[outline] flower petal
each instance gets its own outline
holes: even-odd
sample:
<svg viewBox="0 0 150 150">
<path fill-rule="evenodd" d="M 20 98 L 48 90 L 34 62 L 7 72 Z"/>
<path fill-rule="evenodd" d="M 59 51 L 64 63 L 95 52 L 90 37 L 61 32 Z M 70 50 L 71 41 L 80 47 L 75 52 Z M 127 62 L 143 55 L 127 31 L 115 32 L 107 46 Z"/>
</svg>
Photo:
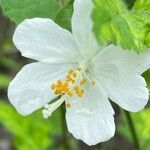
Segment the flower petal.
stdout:
<svg viewBox="0 0 150 150">
<path fill-rule="evenodd" d="M 70 66 L 71 65 L 51 65 L 40 63 L 33 63 L 25 66 L 22 69 L 17 75 L 11 83 L 10 83 L 8 91 L 8 97 L 10 101 L 15 107 L 19 113 L 23 115 L 27 115 L 38 109 L 42 107 L 51 100 L 57 96 L 53 94 L 53 90 L 50 89 L 51 84 L 55 82 L 58 79 L 65 75 L 65 74 Z"/>
<path fill-rule="evenodd" d="M 150 51 L 146 50 L 141 54 L 139 54 L 139 55 L 132 51 L 125 51 L 118 47 L 112 45 L 107 47 L 98 54 L 93 61 L 92 72 L 94 76 L 96 76 L 103 85 L 105 88 L 110 99 L 125 109 L 132 112 L 136 112 L 144 108 L 148 101 L 148 90 L 146 87 L 146 83 L 144 79 L 141 75 L 144 71 L 150 67 Z"/>
<path fill-rule="evenodd" d="M 121 48 L 121 47 L 113 45 L 109 45 L 99 52 L 97 56 L 94 58 L 93 63 L 98 65 L 99 64 L 109 64 L 114 65 L 119 69 L 123 71 L 124 70 L 125 72 L 129 71 L 141 74 L 147 70 L 149 67 L 150 69 L 150 49 L 144 49 L 142 53 L 138 54 L 134 51 L 126 51 Z"/>
<path fill-rule="evenodd" d="M 44 62 L 49 63 L 61 63 L 76 62 L 79 57 L 80 57 L 79 54 L 76 43 L 75 42 L 71 33 L 68 31 L 60 27 L 50 19 L 35 18 L 33 19 L 28 19 L 22 22 L 17 28 L 15 32 L 13 37 L 13 41 L 16 46 L 21 52 L 23 56 Z"/>
<path fill-rule="evenodd" d="M 83 141 L 87 144 L 90 145 L 94 145 L 100 142 L 106 141 L 107 140 L 111 138 L 114 134 L 115 130 L 114 117 L 113 118 L 114 112 L 105 93 L 104 92 L 98 84 L 98 82 L 96 82 L 96 86 L 94 87 L 90 84 L 86 89 L 84 97 L 80 99 L 78 98 L 74 98 L 71 102 L 71 108 L 67 109 L 66 117 L 68 129 L 70 133 L 72 133 L 74 137 Z"/>
<path fill-rule="evenodd" d="M 74 10 L 72 18 L 72 29 L 73 35 L 77 43 L 81 53 L 86 59 L 90 59 L 94 56 L 95 56 L 98 51 L 100 50 L 100 46 L 98 45 L 94 35 L 92 31 L 92 22 L 91 15 L 93 4 L 92 5 L 92 0 L 75 0 L 74 5 Z"/>
<path fill-rule="evenodd" d="M 132 112 L 136 112 L 139 111 L 144 108 L 148 101 L 149 95 L 148 89 L 146 87 L 146 83 L 143 77 L 139 76 L 140 75 L 134 76 L 133 76 L 127 75 L 129 76 L 125 76 L 119 77 L 118 82 L 116 83 L 111 84 L 109 89 L 108 90 L 108 94 L 110 99 L 116 103 L 124 109 Z"/>
</svg>

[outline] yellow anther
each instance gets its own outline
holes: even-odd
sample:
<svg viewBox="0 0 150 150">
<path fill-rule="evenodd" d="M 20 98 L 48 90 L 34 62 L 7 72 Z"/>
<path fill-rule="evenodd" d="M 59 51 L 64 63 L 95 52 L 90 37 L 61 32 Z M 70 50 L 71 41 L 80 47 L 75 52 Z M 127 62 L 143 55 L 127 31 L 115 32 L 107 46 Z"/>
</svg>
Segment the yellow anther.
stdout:
<svg viewBox="0 0 150 150">
<path fill-rule="evenodd" d="M 68 85 L 64 84 L 62 87 L 62 91 L 64 92 L 68 91 Z"/>
<path fill-rule="evenodd" d="M 81 81 L 80 80 L 80 85 L 83 85 L 85 83 Z"/>
<path fill-rule="evenodd" d="M 63 88 L 63 92 L 67 93 L 69 91 L 69 87 L 68 86 L 64 86 Z"/>
<path fill-rule="evenodd" d="M 81 97 L 84 95 L 80 93 L 79 92 L 78 96 Z"/>
<path fill-rule="evenodd" d="M 57 80 L 58 85 L 59 84 L 62 84 L 62 81 L 61 80 Z"/>
<path fill-rule="evenodd" d="M 62 86 L 62 81 L 61 80 L 57 80 L 57 86 L 58 88 L 61 84 Z"/>
<path fill-rule="evenodd" d="M 75 86 L 74 89 L 75 90 L 79 87 Z"/>
<path fill-rule="evenodd" d="M 56 95 L 61 94 L 61 91 L 57 90 L 53 93 Z"/>
<path fill-rule="evenodd" d="M 71 108 L 71 103 L 66 103 L 66 107 L 69 108 Z"/>
<path fill-rule="evenodd" d="M 80 81 L 80 85 L 82 85 L 86 83 L 87 81 L 85 78 Z"/>
<path fill-rule="evenodd" d="M 77 75 L 74 71 L 73 76 L 75 79 L 77 76 Z"/>
<path fill-rule="evenodd" d="M 71 77 L 67 80 L 72 81 L 73 79 Z"/>
<path fill-rule="evenodd" d="M 68 79 L 72 78 L 71 77 L 69 74 L 65 77 Z"/>
<path fill-rule="evenodd" d="M 80 67 L 78 67 L 78 71 L 81 71 L 83 69 Z"/>
<path fill-rule="evenodd" d="M 68 91 L 67 93 L 71 98 L 73 95 L 74 94 L 70 91 Z"/>
<path fill-rule="evenodd" d="M 55 83 L 54 85 L 53 83 L 51 86 L 51 90 L 52 88 L 54 90 L 56 87 Z"/>
<path fill-rule="evenodd" d="M 84 78 L 83 81 L 86 82 L 88 81 Z"/>
<path fill-rule="evenodd" d="M 79 87 L 77 86 L 75 87 L 74 88 L 75 91 L 79 90 Z"/>
<path fill-rule="evenodd" d="M 61 91 L 61 93 L 63 89 L 63 85 L 59 86 L 58 86 L 56 90 Z"/>
<path fill-rule="evenodd" d="M 92 83 L 94 85 L 97 83 L 93 80 Z"/>
<path fill-rule="evenodd" d="M 66 82 L 65 81 L 64 86 L 68 86 L 68 82 Z"/>
<path fill-rule="evenodd" d="M 80 94 L 80 90 L 79 89 L 75 91 L 78 96 Z"/>
<path fill-rule="evenodd" d="M 82 70 L 81 66 L 80 68 L 79 66 L 78 68 L 75 72 L 73 69 L 70 69 L 66 75 L 66 76 L 63 81 L 62 79 L 61 81 L 61 79 L 57 80 L 57 82 L 51 85 L 51 89 L 53 89 L 55 94 L 58 95 L 63 95 L 61 94 L 67 95 L 71 97 L 75 94 L 76 95 L 80 97 L 82 97 L 85 91 L 84 90 L 81 85 L 84 85 L 88 80 L 88 78 L 86 77 L 80 78 L 80 76 L 82 72 L 80 73 L 78 72 Z M 95 81 L 90 82 L 94 85 L 95 85 Z M 78 76 L 79 73 L 79 79 L 77 78 Z M 79 80 L 79 84 L 78 82 Z M 68 107 L 70 107 L 69 105 Z M 74 86 L 75 85 L 77 86 Z"/>
<path fill-rule="evenodd" d="M 70 69 L 68 73 L 70 74 L 74 73 L 74 70 L 72 69 Z"/>
<path fill-rule="evenodd" d="M 73 79 L 71 81 L 73 85 L 75 82 L 75 80 Z"/>
<path fill-rule="evenodd" d="M 81 94 L 84 94 L 84 89 L 81 89 L 80 93 L 81 91 Z"/>
</svg>

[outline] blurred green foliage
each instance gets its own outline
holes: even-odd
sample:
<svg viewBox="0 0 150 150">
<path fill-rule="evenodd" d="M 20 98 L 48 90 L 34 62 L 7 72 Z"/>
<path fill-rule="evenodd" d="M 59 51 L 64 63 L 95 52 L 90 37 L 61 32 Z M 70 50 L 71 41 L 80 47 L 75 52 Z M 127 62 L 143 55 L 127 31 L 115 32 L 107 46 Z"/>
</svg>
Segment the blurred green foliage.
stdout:
<svg viewBox="0 0 150 150">
<path fill-rule="evenodd" d="M 55 22 L 60 25 L 60 26 L 69 30 L 70 32 L 71 30 L 71 19 L 73 11 L 73 0 L 69 0 L 68 2 L 64 4 L 57 14 L 55 18 Z"/>
<path fill-rule="evenodd" d="M 46 18 L 50 18 L 57 22 L 60 25 L 68 29 L 70 29 L 71 22 L 70 24 L 70 22 L 73 9 L 72 8 L 73 0 L 65 0 L 67 1 L 59 0 L 61 1 L 57 0 L 24 0 L 23 2 L 19 0 L 0 0 L 0 5 L 2 6 L 4 14 L 17 24 L 21 23 L 23 20 L 32 18 L 37 17 Z"/>
<path fill-rule="evenodd" d="M 144 20 L 144 22 L 146 25 L 148 29 L 146 33 L 146 36 L 144 41 L 146 46 L 149 47 L 150 47 L 150 1 L 148 0 L 136 0 L 133 8 L 134 13 Z"/>
<path fill-rule="evenodd" d="M 46 150 L 49 146 L 49 148 L 53 146 L 52 144 L 53 139 L 52 139 L 54 135 L 60 135 L 61 133 L 61 123 L 60 112 L 59 110 L 55 113 L 53 117 L 47 120 L 43 119 L 42 115 L 41 110 L 29 116 L 25 117 L 22 116 L 18 114 L 14 108 L 10 105 L 1 101 L 0 104 L 0 122 L 6 129 L 12 133 L 13 133 L 13 142 L 15 146 L 16 150 Z"/>
<path fill-rule="evenodd" d="M 93 15 L 92 15 L 94 23 L 94 27 L 93 28 L 98 41 L 103 44 L 105 45 L 106 44 L 113 43 L 117 45 L 121 45 L 124 49 L 134 50 L 139 53 L 139 52 L 143 50 L 145 46 L 145 44 L 149 45 L 147 41 L 146 43 L 145 41 L 147 37 L 147 33 L 150 31 L 148 26 L 150 15 L 149 15 L 147 19 L 142 17 L 143 13 L 142 11 L 140 16 L 139 17 L 138 12 L 134 11 L 135 9 L 129 11 L 126 6 L 122 1 L 114 0 L 94 0 L 94 5 Z M 103 14 L 105 14 L 105 17 L 103 17 Z"/>
<path fill-rule="evenodd" d="M 0 89 L 3 88 L 5 88 L 6 89 L 10 81 L 10 77 L 8 75 L 4 74 L 0 74 Z"/>
<path fill-rule="evenodd" d="M 147 86 L 149 89 L 150 91 L 150 70 L 146 71 L 143 75 L 144 79 L 145 78 L 147 85 Z"/>
<path fill-rule="evenodd" d="M 150 47 L 150 0 L 122 0 L 126 3 L 124 5 L 121 1 L 115 0 L 94 0 L 95 4 L 95 8 L 93 12 L 94 28 L 95 33 L 97 38 L 100 43 L 106 44 L 113 43 L 121 46 L 126 49 L 133 49 L 138 52 L 146 46 Z M 0 122 L 9 132 L 13 134 L 13 143 L 16 150 L 43 150 L 50 149 L 55 150 L 61 149 L 62 143 L 60 142 L 58 137 L 62 137 L 61 128 L 62 122 L 61 114 L 60 110 L 55 111 L 51 118 L 47 120 L 43 119 L 42 116 L 41 110 L 29 116 L 25 117 L 19 115 L 13 107 L 9 104 L 5 103 L 0 100 Z M 39 17 L 47 17 L 52 19 L 61 26 L 71 31 L 71 18 L 73 10 L 73 0 L 22 0 L 24 1 L 16 0 L 0 0 L 0 4 L 3 9 L 4 14 L 17 24 L 28 18 Z M 6 34 L 8 29 L 12 28 L 6 24 L 3 25 L 4 29 L 0 29 L 0 70 L 1 68 L 0 77 L 0 89 L 6 92 L 7 87 L 10 81 L 10 75 L 13 74 L 13 75 L 23 66 L 24 62 L 18 55 L 18 53 L 13 49 L 13 45 L 11 40 L 11 36 L 7 38 Z M 149 119 L 150 113 L 150 109 L 147 109 L 137 114 L 131 114 L 135 124 L 142 148 L 142 150 L 149 150 L 150 144 L 149 145 L 150 137 L 150 123 Z M 132 140 L 125 119 L 121 118 L 119 127 L 118 131 L 128 139 L 132 144 Z M 148 87 L 150 88 L 150 71 L 146 71 L 143 75 L 147 82 Z M 3 39 L 1 41 L 1 35 L 4 35 Z M 130 10 L 127 9 L 126 4 Z M 92 150 L 96 150 L 93 147 Z M 56 147 L 54 146 L 56 143 Z"/>
<path fill-rule="evenodd" d="M 136 0 L 123 0 L 123 2 L 127 5 L 128 9 L 132 9 Z"/>
<path fill-rule="evenodd" d="M 45 0 L 41 1 L 37 0 L 24 0 L 23 2 L 19 0 L 0 0 L 0 3 L 4 11 L 3 11 L 5 15 L 9 16 L 12 20 L 13 21 L 18 24 L 19 23 L 21 23 L 24 19 L 36 17 L 43 17 L 47 18 L 49 17 L 54 19 L 56 15 L 59 10 L 59 6 L 56 0 Z"/>
<path fill-rule="evenodd" d="M 133 120 L 135 128 L 136 128 L 136 133 L 137 133 L 141 148 L 141 150 L 149 150 L 150 148 L 150 120 L 149 118 L 150 114 L 150 108 L 149 110 L 148 108 L 138 113 L 132 113 L 131 116 Z M 132 142 L 132 140 L 129 129 L 128 130 L 128 126 L 126 122 L 125 118 L 122 118 L 122 120 L 118 126 L 118 131 L 123 135 L 131 142 Z"/>
<path fill-rule="evenodd" d="M 150 11 L 150 1 L 148 0 L 136 0 L 134 5 L 134 9 L 139 10 L 141 10 L 145 11 L 146 10 Z M 150 19 L 150 18 L 149 17 L 149 19 Z"/>
</svg>

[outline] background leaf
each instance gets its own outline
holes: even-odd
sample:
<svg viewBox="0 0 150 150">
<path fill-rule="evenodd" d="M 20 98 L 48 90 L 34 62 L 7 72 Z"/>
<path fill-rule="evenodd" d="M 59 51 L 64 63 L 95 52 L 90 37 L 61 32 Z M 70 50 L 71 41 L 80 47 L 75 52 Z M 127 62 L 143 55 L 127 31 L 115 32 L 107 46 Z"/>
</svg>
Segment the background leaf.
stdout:
<svg viewBox="0 0 150 150">
<path fill-rule="evenodd" d="M 71 19 L 73 11 L 73 1 L 71 0 L 70 1 L 63 5 L 62 9 L 60 9 L 55 18 L 56 23 L 60 25 L 64 28 L 69 29 L 67 30 L 71 31 Z"/>
<path fill-rule="evenodd" d="M 144 79 L 145 78 L 147 85 L 147 86 L 149 89 L 150 91 L 150 70 L 148 70 L 144 73 L 143 74 Z"/>
<path fill-rule="evenodd" d="M 131 116 L 133 120 L 135 128 L 136 128 L 136 132 L 138 136 L 138 137 L 141 147 L 142 150 L 149 150 L 150 146 L 150 142 L 149 144 L 150 138 L 150 122 L 149 118 L 150 114 L 150 109 L 146 109 L 138 113 L 131 113 Z M 124 121 L 119 124 L 121 125 L 118 125 L 118 131 L 123 135 L 130 141 L 132 141 L 128 127 L 128 125 L 126 123 L 124 118 L 121 119 L 124 120 Z"/>
<path fill-rule="evenodd" d="M 1 101 L 0 104 L 0 123 L 6 127 L 14 136 L 14 140 L 13 141 L 15 146 L 17 150 L 45 150 L 50 146 L 52 145 L 52 140 L 53 134 L 60 134 L 61 128 L 60 114 L 58 110 L 57 114 L 56 112 L 53 117 L 47 120 L 43 119 L 42 115 L 41 110 L 31 115 L 26 117 L 19 115 L 13 107 L 8 104 Z"/>
<path fill-rule="evenodd" d="M 132 49 L 136 51 L 136 52 L 140 52 L 145 46 L 145 41 L 142 39 L 145 39 L 149 28 L 145 23 L 145 20 L 141 17 L 140 17 L 134 12 L 128 10 L 124 3 L 120 0 L 94 0 L 94 4 L 95 6 L 93 12 L 92 19 L 93 17 L 94 24 L 93 28 L 98 41 L 102 44 L 108 44 L 113 43 L 113 44 L 122 46 L 125 49 Z M 105 14 L 105 17 L 103 17 L 103 14 Z"/>
<path fill-rule="evenodd" d="M 136 0 L 134 5 L 134 9 L 137 10 L 149 10 L 150 6 L 150 1 L 148 0 Z"/>
<path fill-rule="evenodd" d="M 148 0 L 136 0 L 134 4 L 133 11 L 133 13 L 140 17 L 144 22 L 144 23 L 146 26 L 147 27 L 146 36 L 144 40 L 145 45 L 148 47 L 150 47 L 150 1 Z"/>
<path fill-rule="evenodd" d="M 65 28 L 70 30 L 71 28 L 71 19 L 73 8 L 73 0 L 67 0 L 61 3 L 57 0 L 22 0 L 24 1 L 16 0 L 0 0 L 0 5 L 2 6 L 4 14 L 9 17 L 12 21 L 18 24 L 22 22 L 23 20 L 32 18 L 37 17 L 46 18 L 50 18 L 52 19 L 61 26 Z"/>
<path fill-rule="evenodd" d="M 8 16 L 11 20 L 18 24 L 22 22 L 24 20 L 28 18 L 39 17 L 49 18 L 53 18 L 54 19 L 56 15 L 60 8 L 57 1 L 55 0 L 26 0 L 22 1 L 18 0 L 0 0 L 0 3 L 4 11 L 4 14 Z"/>
<path fill-rule="evenodd" d="M 0 88 L 7 88 L 8 85 L 10 81 L 10 77 L 9 76 L 4 74 L 0 74 Z"/>
</svg>

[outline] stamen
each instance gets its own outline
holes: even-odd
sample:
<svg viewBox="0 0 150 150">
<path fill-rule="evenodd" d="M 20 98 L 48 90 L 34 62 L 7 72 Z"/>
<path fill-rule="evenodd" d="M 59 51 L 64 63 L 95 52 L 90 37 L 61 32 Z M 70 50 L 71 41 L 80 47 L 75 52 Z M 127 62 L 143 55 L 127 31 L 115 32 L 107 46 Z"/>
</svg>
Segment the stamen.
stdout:
<svg viewBox="0 0 150 150">
<path fill-rule="evenodd" d="M 96 83 L 94 80 L 90 80 L 90 79 L 84 71 L 84 74 L 88 81 L 93 85 L 97 84 Z"/>
<path fill-rule="evenodd" d="M 54 90 L 54 94 L 57 95 L 69 95 L 67 96 L 71 97 L 75 94 L 80 97 L 82 97 L 84 93 L 85 93 L 83 88 L 87 81 L 88 81 L 92 84 L 95 85 L 95 81 L 90 80 L 88 76 L 86 75 L 85 71 L 82 70 L 82 67 L 78 67 L 76 71 L 72 69 L 70 69 L 66 75 L 65 79 L 64 80 L 58 79 L 56 83 L 51 85 L 51 89 Z"/>
<path fill-rule="evenodd" d="M 71 82 L 74 84 L 75 82 L 75 80 L 73 78 Z"/>
<path fill-rule="evenodd" d="M 53 83 L 51 86 L 51 90 L 52 88 L 54 90 L 56 87 L 55 83 L 54 85 Z"/>
<path fill-rule="evenodd" d="M 76 78 L 77 77 L 77 73 L 73 73 L 73 77 Z"/>
<path fill-rule="evenodd" d="M 90 79 L 85 72 L 84 68 L 80 67 L 78 67 L 77 70 L 70 69 L 66 75 L 66 76 L 63 81 L 60 79 L 55 82 L 57 83 L 53 83 L 51 86 L 51 89 L 54 90 L 54 94 L 56 95 L 60 95 L 61 97 L 60 99 L 55 102 L 51 104 L 47 104 L 44 106 L 44 110 L 42 111 L 43 115 L 44 118 L 48 118 L 53 112 L 56 109 L 65 101 L 66 103 L 66 108 L 71 108 L 71 104 L 70 101 L 66 100 L 67 95 L 68 96 L 71 97 L 75 95 L 77 95 L 79 97 L 83 97 L 83 96 L 85 92 L 84 87 L 87 82 L 89 82 L 93 85 L 97 84 L 96 83 L 94 80 L 90 80 Z"/>
<path fill-rule="evenodd" d="M 80 82 L 80 85 L 84 85 L 87 81 L 84 77 Z"/>
<path fill-rule="evenodd" d="M 80 67 L 78 67 L 78 71 L 81 71 L 83 69 Z"/>
<path fill-rule="evenodd" d="M 71 77 L 71 75 L 67 74 L 66 78 L 69 80 Z"/>
<path fill-rule="evenodd" d="M 62 82 L 61 80 L 57 80 L 57 82 L 59 85 L 63 83 Z"/>
<path fill-rule="evenodd" d="M 81 89 L 81 93 L 84 94 L 84 89 Z"/>
<path fill-rule="evenodd" d="M 66 108 L 71 108 L 71 103 L 67 102 L 66 104 Z"/>
<path fill-rule="evenodd" d="M 68 91 L 67 93 L 71 98 L 73 95 L 74 94 L 70 91 Z"/>
<path fill-rule="evenodd" d="M 73 69 L 69 70 L 68 74 L 69 73 L 70 74 L 74 73 L 74 70 Z"/>
<path fill-rule="evenodd" d="M 94 85 L 97 83 L 93 80 L 92 83 Z"/>
</svg>

